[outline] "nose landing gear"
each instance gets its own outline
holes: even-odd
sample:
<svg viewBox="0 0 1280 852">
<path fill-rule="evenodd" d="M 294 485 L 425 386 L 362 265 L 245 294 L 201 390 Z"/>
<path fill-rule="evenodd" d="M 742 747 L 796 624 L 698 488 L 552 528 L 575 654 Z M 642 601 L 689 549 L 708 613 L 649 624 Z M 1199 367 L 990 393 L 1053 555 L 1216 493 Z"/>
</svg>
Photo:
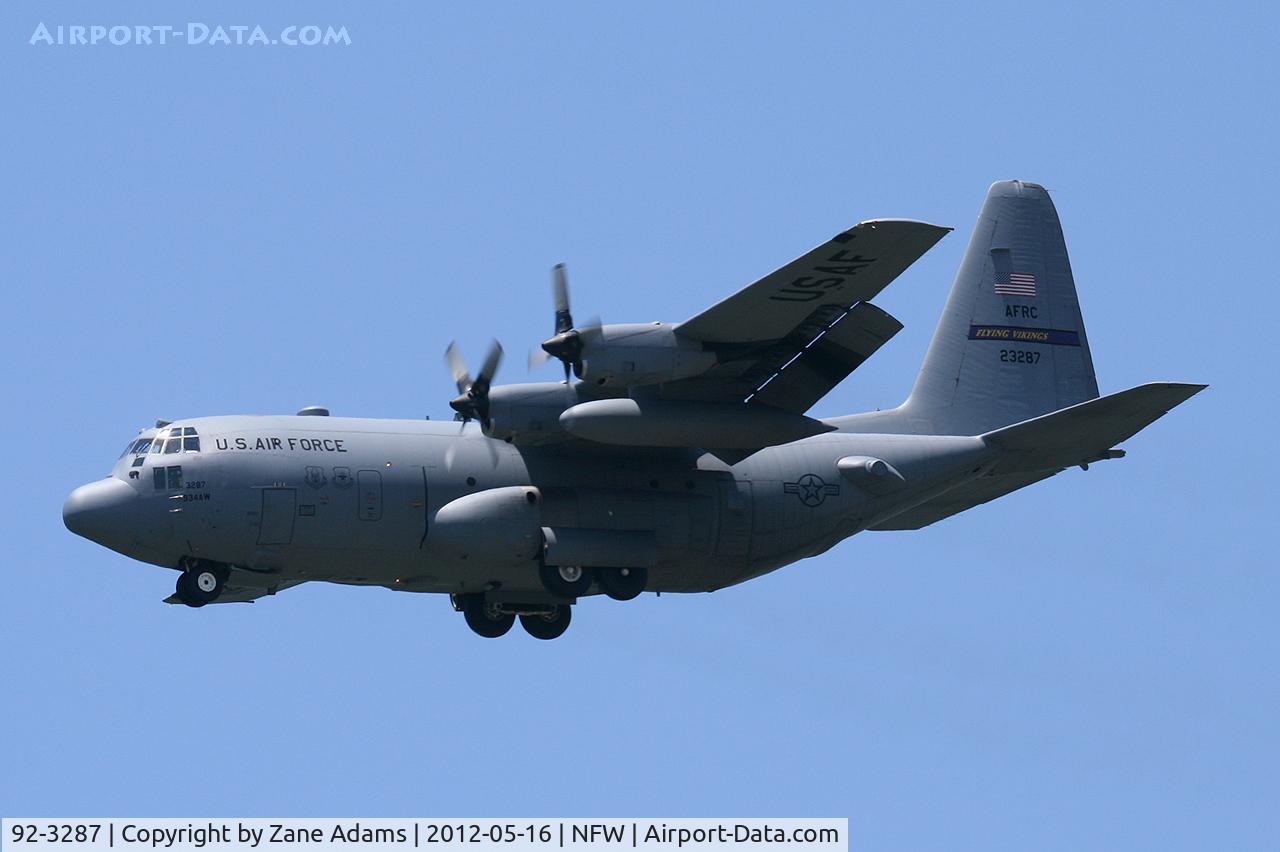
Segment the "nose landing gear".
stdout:
<svg viewBox="0 0 1280 852">
<path fill-rule="evenodd" d="M 223 591 L 229 572 L 225 566 L 203 560 L 187 558 L 181 563 L 182 572 L 178 576 L 175 592 L 180 601 L 190 607 L 198 608 L 214 601 Z"/>
</svg>

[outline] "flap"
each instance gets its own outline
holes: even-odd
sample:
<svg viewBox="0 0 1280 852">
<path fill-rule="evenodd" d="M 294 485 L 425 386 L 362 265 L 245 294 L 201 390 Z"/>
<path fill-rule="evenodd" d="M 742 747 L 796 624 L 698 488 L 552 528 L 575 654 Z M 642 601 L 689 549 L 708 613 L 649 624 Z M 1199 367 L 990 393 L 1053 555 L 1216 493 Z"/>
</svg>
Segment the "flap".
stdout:
<svg viewBox="0 0 1280 852">
<path fill-rule="evenodd" d="M 766 380 L 751 399 L 782 410 L 804 413 L 904 327 L 898 320 L 869 302 L 861 302 L 839 321 L 805 348 L 778 372 Z"/>
</svg>

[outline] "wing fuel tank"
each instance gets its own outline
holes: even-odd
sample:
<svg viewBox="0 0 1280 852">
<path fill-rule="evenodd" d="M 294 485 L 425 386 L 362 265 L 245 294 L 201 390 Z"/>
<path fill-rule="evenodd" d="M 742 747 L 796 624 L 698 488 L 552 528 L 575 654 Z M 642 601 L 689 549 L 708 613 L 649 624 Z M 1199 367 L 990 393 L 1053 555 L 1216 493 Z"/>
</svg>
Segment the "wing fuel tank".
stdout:
<svg viewBox="0 0 1280 852">
<path fill-rule="evenodd" d="M 666 447 L 710 447 L 728 449 L 752 449 L 783 444 L 831 431 L 833 427 L 815 419 L 761 405 L 704 403 L 660 400 L 610 399 L 582 403 L 566 409 L 559 418 L 562 427 L 575 436 L 600 443 L 625 446 Z"/>
</svg>

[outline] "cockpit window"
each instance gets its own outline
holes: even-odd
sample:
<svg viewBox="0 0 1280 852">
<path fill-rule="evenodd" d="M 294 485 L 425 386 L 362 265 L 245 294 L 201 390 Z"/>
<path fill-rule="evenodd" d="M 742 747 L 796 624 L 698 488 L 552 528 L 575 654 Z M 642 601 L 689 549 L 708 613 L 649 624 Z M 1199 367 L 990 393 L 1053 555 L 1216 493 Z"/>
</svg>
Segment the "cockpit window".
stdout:
<svg viewBox="0 0 1280 852">
<path fill-rule="evenodd" d="M 161 430 L 154 436 L 137 440 L 125 452 L 131 451 L 137 455 L 149 453 L 154 454 L 174 454 L 186 452 L 199 452 L 201 448 L 197 430 L 193 427 L 181 427 L 175 426 Z"/>
<path fill-rule="evenodd" d="M 147 453 L 152 444 L 152 437 L 146 437 L 133 440 L 128 443 L 120 457 L 131 454 L 138 455 Z"/>
</svg>

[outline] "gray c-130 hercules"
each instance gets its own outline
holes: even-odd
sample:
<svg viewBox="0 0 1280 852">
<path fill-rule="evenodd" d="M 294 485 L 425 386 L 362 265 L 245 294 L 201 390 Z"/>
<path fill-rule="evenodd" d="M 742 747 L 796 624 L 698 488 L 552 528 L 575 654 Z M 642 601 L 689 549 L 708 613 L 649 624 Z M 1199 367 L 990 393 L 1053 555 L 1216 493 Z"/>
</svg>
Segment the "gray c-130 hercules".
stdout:
<svg viewBox="0 0 1280 852">
<path fill-rule="evenodd" d="M 496 344 L 473 379 L 452 346 L 446 355 L 460 394 L 450 403 L 463 423 L 330 417 L 324 408 L 303 409 L 297 416 L 218 416 L 159 423 L 130 442 L 108 478 L 80 487 L 66 501 L 63 520 L 71 531 L 141 561 L 180 570 L 172 602 L 192 606 L 253 600 L 310 580 L 448 594 L 473 631 L 488 638 L 506 634 L 518 616 L 527 633 L 546 640 L 564 633 L 575 601 L 596 593 L 627 601 L 645 591 L 700 592 L 731 586 L 816 554 L 863 530 L 915 530 L 1073 467 L 1124 456 L 1116 446 L 1206 386 L 1155 382 L 1100 398 L 1058 215 L 1045 189 L 1031 182 L 1003 181 L 990 188 L 921 370 L 907 400 L 895 409 L 824 419 L 807 417 L 808 409 L 903 327 L 870 300 L 950 230 L 923 222 L 888 219 L 863 222 L 681 324 L 574 325 L 562 266 L 554 269 L 555 333 L 541 349 L 564 363 L 565 382 L 492 386 L 502 351 Z"/>
</svg>

